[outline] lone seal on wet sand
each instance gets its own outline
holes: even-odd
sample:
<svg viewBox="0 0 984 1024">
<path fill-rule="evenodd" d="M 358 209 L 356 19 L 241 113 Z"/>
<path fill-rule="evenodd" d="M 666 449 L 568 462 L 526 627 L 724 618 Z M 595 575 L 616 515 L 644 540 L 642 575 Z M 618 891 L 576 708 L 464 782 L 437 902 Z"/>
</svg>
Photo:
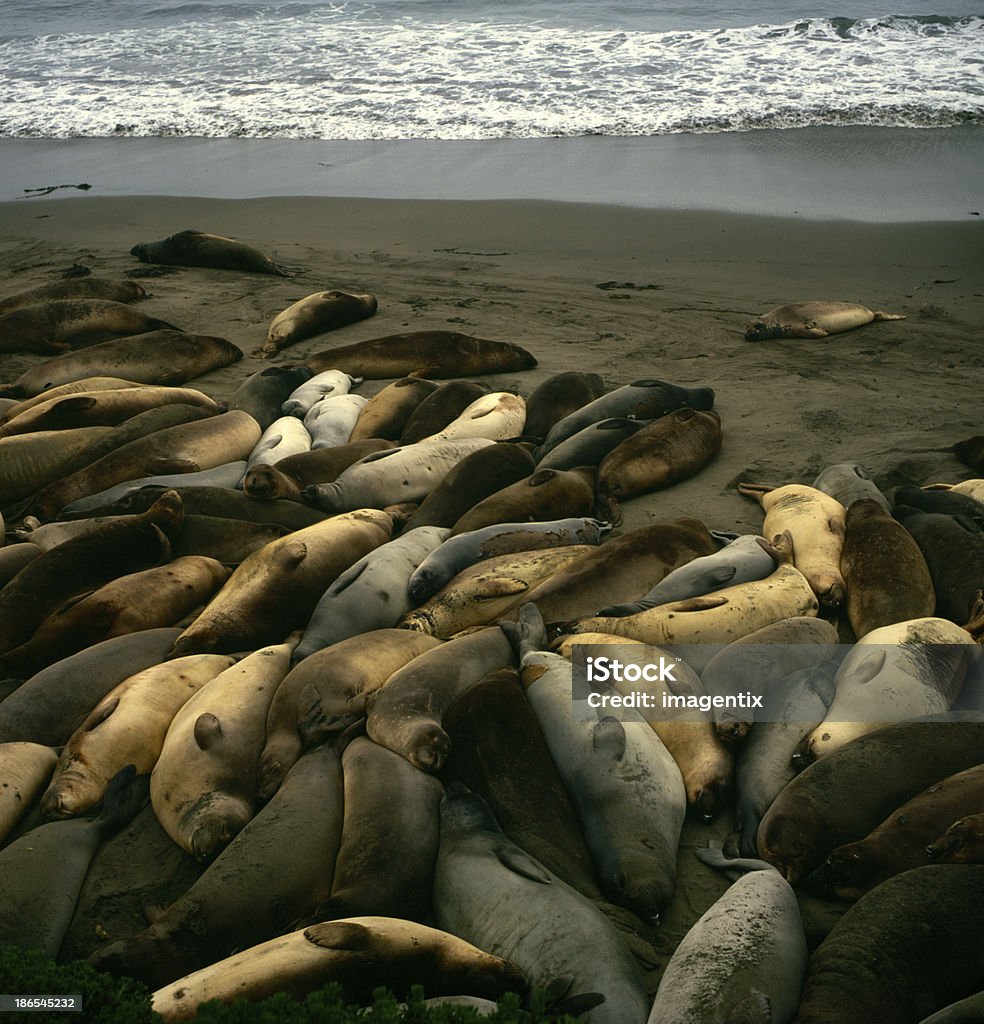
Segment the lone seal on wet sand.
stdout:
<svg viewBox="0 0 984 1024">
<path fill-rule="evenodd" d="M 873 311 L 860 304 L 835 301 L 813 301 L 780 306 L 766 313 L 748 325 L 745 332 L 745 340 L 758 341 L 779 338 L 820 338 L 852 329 L 876 321 L 905 319 L 905 315 Z"/>
</svg>

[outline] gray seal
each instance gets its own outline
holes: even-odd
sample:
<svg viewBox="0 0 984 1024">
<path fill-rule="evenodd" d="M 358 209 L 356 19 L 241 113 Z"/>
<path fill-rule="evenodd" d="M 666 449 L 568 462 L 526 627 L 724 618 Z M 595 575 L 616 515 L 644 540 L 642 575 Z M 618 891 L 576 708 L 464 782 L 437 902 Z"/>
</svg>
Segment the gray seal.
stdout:
<svg viewBox="0 0 984 1024">
<path fill-rule="evenodd" d="M 828 466 L 817 476 L 812 485 L 816 489 L 821 491 L 836 499 L 846 508 L 856 501 L 864 499 L 874 499 L 887 511 L 891 511 L 891 507 L 887 499 L 874 482 L 864 467 L 857 463 L 841 463 Z"/>
<path fill-rule="evenodd" d="M 622 417 L 606 419 L 589 425 L 566 439 L 547 452 L 536 462 L 539 469 L 570 469 L 580 466 L 596 466 L 623 441 L 628 439 L 650 421 Z"/>
<path fill-rule="evenodd" d="M 659 605 L 709 594 L 723 588 L 766 578 L 777 566 L 776 552 L 765 538 L 754 535 L 744 535 L 726 544 L 720 551 L 693 559 L 668 574 L 642 598 L 635 602 L 611 606 L 597 611 L 596 615 L 620 617 L 637 613 Z"/>
</svg>

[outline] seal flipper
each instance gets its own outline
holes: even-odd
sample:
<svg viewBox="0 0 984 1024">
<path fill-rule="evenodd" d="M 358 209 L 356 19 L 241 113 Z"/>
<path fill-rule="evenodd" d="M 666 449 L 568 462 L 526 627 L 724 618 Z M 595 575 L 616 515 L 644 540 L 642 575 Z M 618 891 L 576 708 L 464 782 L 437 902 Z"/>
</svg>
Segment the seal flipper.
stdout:
<svg viewBox="0 0 984 1024">
<path fill-rule="evenodd" d="M 520 608 L 516 622 L 500 621 L 498 627 L 504 632 L 520 662 L 529 654 L 546 649 L 547 645 L 547 630 L 538 607 L 529 601 Z"/>
<path fill-rule="evenodd" d="M 118 831 L 132 820 L 149 799 L 149 774 L 138 775 L 134 764 L 127 764 L 109 780 L 102 802 L 101 810 L 93 822 L 104 839 Z"/>
<path fill-rule="evenodd" d="M 625 754 L 627 740 L 624 727 L 621 722 L 609 716 L 602 719 L 593 727 L 592 736 L 592 748 L 595 753 L 607 757 L 614 762 L 621 762 Z"/>
<path fill-rule="evenodd" d="M 501 864 L 511 872 L 541 884 L 550 884 L 552 880 L 549 872 L 531 857 L 516 846 L 500 846 L 495 849 L 497 858 Z"/>
<path fill-rule="evenodd" d="M 194 725 L 194 739 L 200 750 L 206 751 L 211 747 L 216 745 L 222 737 L 221 723 L 213 713 L 205 712 L 199 716 Z"/>
<path fill-rule="evenodd" d="M 771 1002 L 765 994 L 757 990 L 753 990 L 743 999 L 731 1008 L 724 1020 L 724 1024 L 772 1024 L 773 1018 Z"/>
<path fill-rule="evenodd" d="M 321 948 L 354 952 L 366 952 L 372 947 L 371 931 L 364 925 L 349 921 L 326 921 L 307 927 L 304 931 L 304 936 L 307 941 Z"/>
</svg>

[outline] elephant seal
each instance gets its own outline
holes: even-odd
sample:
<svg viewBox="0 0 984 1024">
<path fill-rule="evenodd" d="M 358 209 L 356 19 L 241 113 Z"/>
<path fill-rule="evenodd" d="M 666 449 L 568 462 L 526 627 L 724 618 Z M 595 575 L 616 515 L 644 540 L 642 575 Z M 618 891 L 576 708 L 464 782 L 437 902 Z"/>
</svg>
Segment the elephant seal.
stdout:
<svg viewBox="0 0 984 1024">
<path fill-rule="evenodd" d="M 75 499 L 62 508 L 59 517 L 84 516 L 125 501 L 128 496 L 139 491 L 159 492 L 159 488 L 170 489 L 182 488 L 187 493 L 198 487 L 208 487 L 216 489 L 227 489 L 239 487 L 248 464 L 244 460 L 219 464 L 210 469 L 193 472 L 182 472 L 140 477 L 117 484 L 104 490 Z"/>
<path fill-rule="evenodd" d="M 953 822 L 945 831 L 926 847 L 925 852 L 932 861 L 955 863 L 984 863 L 984 813 L 968 814 Z"/>
<path fill-rule="evenodd" d="M 928 788 L 898 808 L 865 838 L 836 848 L 816 873 L 826 890 L 841 900 L 855 900 L 887 879 L 908 869 L 943 860 L 939 855 L 943 844 L 929 845 L 964 815 L 976 811 L 984 802 L 984 765 L 979 765 L 948 777 Z"/>
<path fill-rule="evenodd" d="M 344 787 L 344 820 L 330 897 L 315 908 L 314 920 L 372 914 L 415 921 L 429 910 L 439 838 L 439 810 L 444 788 L 438 779 L 416 768 L 399 755 L 363 737 L 357 737 L 348 744 L 342 756 Z"/>
<path fill-rule="evenodd" d="M 694 1024 L 716 1024 L 720 1021 L 788 1021 L 795 1012 L 807 967 L 808 949 L 796 897 L 790 885 L 767 863 L 755 860 L 727 861 L 716 850 L 697 850 L 700 859 L 716 867 L 748 869 L 700 918 L 683 938 L 667 964 L 648 1019 L 651 1024 L 685 1020 Z"/>
<path fill-rule="evenodd" d="M 653 379 L 642 379 L 614 390 L 583 406 L 555 423 L 548 433 L 538 453 L 540 458 L 572 435 L 594 423 L 615 417 L 625 417 L 639 419 L 655 419 L 677 409 L 688 407 L 698 411 L 706 411 L 713 407 L 715 395 L 711 388 L 688 388 Z"/>
<path fill-rule="evenodd" d="M 88 811 L 102 800 L 110 779 L 127 764 L 132 764 L 139 774 L 149 774 L 157 762 L 169 727 L 180 707 L 207 683 L 233 664 L 235 659 L 227 656 L 196 655 L 179 661 L 150 667 L 127 678 L 102 699 L 75 731 L 61 752 L 55 771 L 41 801 L 41 809 L 49 817 L 73 817 Z"/>
<path fill-rule="evenodd" d="M 63 746 L 78 724 L 114 687 L 135 673 L 162 662 L 181 630 L 174 628 L 159 628 L 117 637 L 92 646 L 43 670 L 23 683 L 0 704 L 0 743 L 31 740 L 51 746 Z"/>
<path fill-rule="evenodd" d="M 99 493 L 119 483 L 149 475 L 180 474 L 210 469 L 246 458 L 259 440 L 260 430 L 254 419 L 241 411 L 231 411 L 202 421 L 182 423 L 132 441 L 70 475 L 48 485 L 41 490 L 32 506 L 35 515 L 45 521 L 76 499 Z"/>
<path fill-rule="evenodd" d="M 51 387 L 105 374 L 117 375 L 135 383 L 166 385 L 181 385 L 194 378 L 242 359 L 243 353 L 239 348 L 223 338 L 185 333 L 178 330 L 151 330 L 144 333 L 102 342 L 84 349 L 55 356 L 25 371 L 3 393 L 23 398 L 37 395 Z"/>
<path fill-rule="evenodd" d="M 312 379 L 312 372 L 305 366 L 271 366 L 250 375 L 237 387 L 229 400 L 229 410 L 240 410 L 251 415 L 264 431 L 284 413 L 282 407 L 293 393 Z"/>
<path fill-rule="evenodd" d="M 231 571 L 214 559 L 197 556 L 178 557 L 167 564 L 120 576 L 90 592 L 71 599 L 45 618 L 28 641 L 0 657 L 0 678 L 7 676 L 26 678 L 57 661 L 96 643 L 117 636 L 152 628 L 172 626 L 206 602 L 225 581 Z"/>
<path fill-rule="evenodd" d="M 370 738 L 407 758 L 416 767 L 432 772 L 439 772 L 450 749 L 450 742 L 441 724 L 443 714 L 459 697 L 491 671 L 513 664 L 513 652 L 509 642 L 498 627 L 489 627 L 443 644 L 421 655 L 393 675 L 382 688 L 371 693 L 367 701 L 367 731 Z"/>
<path fill-rule="evenodd" d="M 207 486 L 173 487 L 182 500 L 187 514 L 240 520 L 251 523 L 280 525 L 289 532 L 307 527 L 328 518 L 325 514 L 294 501 L 278 500 L 256 501 L 249 498 L 241 491 L 228 487 Z M 145 485 L 129 493 L 109 507 L 93 510 L 95 515 L 112 515 L 142 512 L 155 502 L 166 489 L 157 485 Z"/>
<path fill-rule="evenodd" d="M 522 688 L 517 671 L 512 667 L 493 671 L 455 702 L 444 717 L 444 724 L 452 746 L 442 774 L 448 782 L 462 784 L 486 801 L 504 833 L 554 874 L 592 901 L 600 899 L 593 865 L 571 800 L 553 761 L 539 725 Z"/>
<path fill-rule="evenodd" d="M 316 335 L 340 328 L 372 316 L 377 311 L 377 299 L 370 294 L 352 294 L 335 290 L 314 293 L 296 302 L 276 316 L 270 324 L 265 343 L 252 354 L 270 358 L 284 348 Z"/>
<path fill-rule="evenodd" d="M 624 441 L 631 437 L 651 421 L 630 419 L 622 417 L 603 420 L 589 425 L 563 441 L 536 461 L 539 469 L 571 469 L 580 466 L 598 466 L 604 458 Z"/>
<path fill-rule="evenodd" d="M 170 658 L 192 653 L 229 653 L 283 640 L 291 631 L 305 626 L 324 589 L 355 561 L 390 538 L 392 519 L 382 511 L 364 509 L 331 518 L 297 531 L 266 545 L 242 562 L 216 596 L 175 642 Z"/>
<path fill-rule="evenodd" d="M 291 416 L 282 416 L 275 420 L 266 428 L 249 455 L 247 461 L 247 470 L 262 465 L 273 465 L 284 458 L 311 450 L 312 438 L 302 422 L 298 418 Z"/>
<path fill-rule="evenodd" d="M 870 499 L 876 501 L 886 511 L 891 511 L 891 505 L 862 465 L 855 463 L 842 463 L 829 466 L 822 471 L 813 482 L 812 487 L 825 493 L 836 499 L 847 509 L 857 500 Z"/>
<path fill-rule="evenodd" d="M 951 447 L 959 460 L 979 474 L 984 473 L 984 435 L 977 435 L 956 443 Z"/>
<path fill-rule="evenodd" d="M 714 411 L 701 412 L 690 408 L 673 411 L 657 419 L 624 441 L 605 457 L 598 467 L 596 515 L 618 525 L 621 521 L 620 503 L 629 498 L 666 487 L 693 476 L 717 456 L 721 446 L 720 416 Z"/>
<path fill-rule="evenodd" d="M 834 1020 L 841 1024 L 861 1024 L 875 1020 L 889 1024 L 916 1021 L 978 989 L 982 975 L 981 947 L 984 942 L 984 921 L 978 911 L 984 892 L 984 866 L 930 864 L 894 876 L 863 897 L 843 915 L 811 958 L 795 1024 L 818 1024 Z"/>
<path fill-rule="evenodd" d="M 35 396 L 21 399 L 9 398 L 0 399 L 5 409 L 0 417 L 0 424 L 5 424 L 14 417 L 26 412 L 34 406 L 55 398 L 86 393 L 92 391 L 103 391 L 141 387 L 139 383 L 112 376 L 94 376 L 52 387 Z"/>
<path fill-rule="evenodd" d="M 306 487 L 301 493 L 305 501 L 324 511 L 341 512 L 359 508 L 384 508 L 404 502 L 420 501 L 432 491 L 455 465 L 471 453 L 495 443 L 483 437 L 453 441 L 420 442 L 374 453 L 345 469 L 334 482 Z"/>
<path fill-rule="evenodd" d="M 831 659 L 840 664 L 837 628 L 815 616 L 805 615 L 785 618 L 753 631 L 731 642 L 710 656 L 700 671 L 704 689 L 713 696 L 725 696 L 746 691 L 767 696 L 774 687 L 780 687 L 791 673 L 817 665 Z M 725 705 L 713 710 L 717 732 L 725 742 L 735 745 L 745 737 L 757 715 Z M 691 650 L 683 647 L 682 652 L 685 658 L 691 655 Z"/>
<path fill-rule="evenodd" d="M 237 240 L 196 230 L 184 230 L 159 241 L 136 244 L 129 252 L 143 263 L 191 267 L 209 267 L 288 277 L 295 276 L 302 269 L 277 263 L 257 250 Z"/>
<path fill-rule="evenodd" d="M 60 353 L 79 346 L 164 329 L 181 330 L 172 324 L 141 312 L 124 303 L 98 299 L 61 299 L 24 307 L 0 316 L 0 352 L 28 351 L 44 354 Z"/>
<path fill-rule="evenodd" d="M 10 295 L 0 300 L 0 316 L 21 308 L 54 300 L 74 299 L 98 299 L 126 303 L 136 302 L 147 297 L 147 293 L 137 282 L 127 279 L 110 279 L 90 276 L 84 278 L 54 282 Z"/>
<path fill-rule="evenodd" d="M 352 441 L 373 438 L 383 438 L 398 442 L 409 417 L 421 402 L 439 387 L 434 382 L 412 377 L 403 377 L 384 388 L 370 399 L 360 415 L 350 437 Z"/>
<path fill-rule="evenodd" d="M 281 992 L 298 1000 L 334 981 L 342 985 L 344 998 L 369 1000 L 374 989 L 384 984 L 399 997 L 407 994 L 413 985 L 422 985 L 431 994 L 471 994 L 496 999 L 507 991 L 526 992 L 526 978 L 516 965 L 482 951 L 459 937 L 413 922 L 381 917 L 361 917 L 322 922 L 242 951 L 152 993 L 152 1009 L 168 1022 L 192 1019 L 200 1003 L 214 999 L 229 1003 L 241 997 L 256 1001 Z"/>
<path fill-rule="evenodd" d="M 139 413 L 115 427 L 80 450 L 65 467 L 63 475 L 70 475 L 130 442 L 169 427 L 204 419 L 216 414 L 212 410 L 199 406 L 169 405 Z"/>
<path fill-rule="evenodd" d="M 796 756 L 807 762 L 829 755 L 854 739 L 876 729 L 882 724 L 913 719 L 947 711 L 960 693 L 976 642 L 968 632 L 948 620 L 929 617 L 885 626 L 867 633 L 844 657 L 835 679 L 835 696 L 824 721 L 801 743 Z"/>
<path fill-rule="evenodd" d="M 528 594 L 542 582 L 596 549 L 586 545 L 572 545 L 500 555 L 480 562 L 462 571 L 436 594 L 404 616 L 399 627 L 418 630 L 447 639 L 471 627 L 488 624 L 508 614 L 517 604 L 526 602 Z"/>
<path fill-rule="evenodd" d="M 846 510 L 840 502 L 817 489 L 800 485 L 790 485 L 774 488 L 739 482 L 739 492 L 758 500 L 766 514 L 762 530 L 763 536 L 770 538 L 788 531 L 792 542 L 793 564 L 805 575 L 824 607 L 837 607 L 845 597 L 845 586 L 839 567 L 845 529 Z"/>
<path fill-rule="evenodd" d="M 287 527 L 277 524 L 255 523 L 242 520 L 211 516 L 186 515 L 182 526 L 172 546 L 172 554 L 176 560 L 181 557 L 196 556 L 215 560 L 226 566 L 235 567 L 256 551 L 292 531 Z"/>
<path fill-rule="evenodd" d="M 52 747 L 28 741 L 0 743 L 0 845 L 4 842 L 23 815 L 45 789 L 58 760 L 58 754 Z"/>
<path fill-rule="evenodd" d="M 773 572 L 777 564 L 777 558 L 771 544 L 763 538 L 755 535 L 743 535 L 727 543 L 720 550 L 691 559 L 671 571 L 644 596 L 637 601 L 601 608 L 595 613 L 600 616 L 621 616 L 634 614 L 659 605 L 714 593 L 725 587 L 764 578 Z"/>
<path fill-rule="evenodd" d="M 41 549 L 30 543 L 16 543 L 0 548 L 0 587 L 4 586 L 31 561 L 41 553 Z"/>
<path fill-rule="evenodd" d="M 503 391 L 489 393 L 478 398 L 461 412 L 458 417 L 441 430 L 425 440 L 446 440 L 470 437 L 485 437 L 498 442 L 522 435 L 526 414 L 525 401 L 519 395 Z"/>
<path fill-rule="evenodd" d="M 873 499 L 861 499 L 852 503 L 847 510 L 840 568 L 846 587 L 846 612 L 856 637 L 860 638 L 881 627 L 909 620 L 933 616 L 936 608 L 936 596 L 929 568 L 923 555 L 911 534 Z"/>
<path fill-rule="evenodd" d="M 690 561 L 693 557 L 715 550 L 717 543 L 701 522 L 691 519 L 681 519 L 671 522 L 659 522 L 630 531 L 607 541 L 530 592 L 528 600 L 536 604 L 547 622 L 564 621 L 591 615 L 599 604 L 637 598 L 671 570 Z"/>
<path fill-rule="evenodd" d="M 502 442 L 476 450 L 459 462 L 425 498 L 407 522 L 406 529 L 425 526 L 451 527 L 478 502 L 533 473 L 535 464 L 527 445 Z"/>
<path fill-rule="evenodd" d="M 88 426 L 115 426 L 142 412 L 170 404 L 200 406 L 216 413 L 222 410 L 210 397 L 195 389 L 147 386 L 137 386 L 125 389 L 89 392 L 81 395 L 62 396 L 34 406 L 0 426 L 0 438 L 37 431 L 67 429 Z"/>
<path fill-rule="evenodd" d="M 474 375 L 511 372 L 535 367 L 538 363 L 532 354 L 515 344 L 488 340 L 448 331 L 423 331 L 376 338 L 308 356 L 304 363 L 317 373 L 334 368 L 368 379 L 389 379 L 408 376 L 436 379 Z"/>
<path fill-rule="evenodd" d="M 961 493 L 955 490 L 925 489 L 915 486 L 903 486 L 898 488 L 893 496 L 894 504 L 926 512 L 946 514 L 954 516 L 964 515 L 970 518 L 984 521 L 984 503 L 970 495 Z"/>
<path fill-rule="evenodd" d="M 452 381 L 439 385 L 435 391 L 424 397 L 408 418 L 399 439 L 401 445 L 414 443 L 438 432 L 455 419 L 470 404 L 491 390 L 485 385 L 468 381 Z"/>
<path fill-rule="evenodd" d="M 285 457 L 274 466 L 259 465 L 248 469 L 242 483 L 243 492 L 249 497 L 265 503 L 275 499 L 287 499 L 301 504 L 303 488 L 334 481 L 343 471 L 369 455 L 394 448 L 394 442 L 378 439 L 366 439 L 335 446 L 319 448 Z"/>
<path fill-rule="evenodd" d="M 305 416 L 303 422 L 305 427 L 311 434 L 311 449 L 330 447 L 348 443 L 355 425 L 366 405 L 368 400 L 362 396 L 351 394 L 326 397 L 314 405 Z"/>
<path fill-rule="evenodd" d="M 820 338 L 852 329 L 872 322 L 905 319 L 905 315 L 872 311 L 861 304 L 833 301 L 813 301 L 783 305 L 769 311 L 747 326 L 745 332 L 745 340 L 759 341 L 777 338 Z"/>
<path fill-rule="evenodd" d="M 455 522 L 452 529 L 453 536 L 474 531 L 497 523 L 531 521 L 543 522 L 564 518 L 590 515 L 594 502 L 595 471 L 593 467 L 581 467 L 570 471 L 540 470 L 494 493 L 476 504 Z"/>
<path fill-rule="evenodd" d="M 316 403 L 325 397 L 349 393 L 352 388 L 362 383 L 362 378 L 353 377 L 339 370 L 329 370 L 310 377 L 293 391 L 281 405 L 281 412 L 285 415 L 293 415 L 303 419 Z M 300 367 L 303 371 L 310 373 L 307 367 Z"/>
<path fill-rule="evenodd" d="M 527 400 L 526 435 L 542 442 L 551 427 L 559 420 L 604 394 L 604 384 L 600 375 L 578 371 L 566 371 L 552 376 L 537 386 Z"/>
<path fill-rule="evenodd" d="M 968 495 L 979 501 L 984 502 L 984 480 L 976 479 L 969 479 L 953 485 L 944 485 L 954 492 Z"/>
<path fill-rule="evenodd" d="M 89 533 L 66 542 L 34 559 L 0 591 L 0 655 L 27 641 L 47 616 L 67 600 L 125 574 L 158 565 L 168 560 L 170 555 L 170 539 L 181 526 L 183 510 L 177 495 L 167 494 L 144 514 L 106 523 Z"/>
<path fill-rule="evenodd" d="M 546 651 L 546 629 L 535 605 L 524 604 L 516 624 L 502 624 L 516 652 L 526 695 L 543 730 L 546 743 L 576 806 L 602 891 L 615 903 L 628 907 L 646 920 L 657 918 L 675 888 L 677 852 L 687 805 L 686 789 L 678 766 L 654 730 L 634 709 L 622 709 L 620 719 L 599 714 L 588 720 L 576 720 L 572 712 L 572 675 L 570 663 L 564 657 Z"/>
<path fill-rule="evenodd" d="M 984 530 L 981 523 L 967 517 L 917 511 L 905 506 L 895 506 L 894 515 L 913 536 L 927 563 L 936 595 L 936 614 L 959 624 L 964 624 L 970 618 L 976 595 L 984 582 Z"/>
<path fill-rule="evenodd" d="M 155 919 L 143 932 L 99 948 L 88 959 L 98 969 L 137 978 L 148 986 L 162 986 L 225 955 L 280 934 L 329 893 L 342 829 L 343 786 L 339 755 L 332 746 L 323 745 L 305 754 L 291 769 L 275 797 L 252 818 L 190 888 Z"/>
<path fill-rule="evenodd" d="M 403 533 L 370 552 L 338 576 L 319 599 L 293 657 L 295 663 L 326 647 L 351 637 L 374 630 L 394 627 L 412 606 L 407 587 L 410 576 L 424 558 L 448 537 L 449 530 L 438 527 L 420 527 Z"/>
<path fill-rule="evenodd" d="M 659 646 L 686 644 L 696 645 L 729 643 L 767 625 L 795 616 L 817 616 L 819 604 L 806 578 L 792 565 L 782 564 L 766 579 L 723 589 L 712 595 L 659 606 L 636 614 L 622 617 L 592 617 L 564 626 L 563 632 L 606 632 L 629 637 Z"/>
<path fill-rule="evenodd" d="M 457 783 L 450 787 L 441 804 L 441 841 L 435 871 L 433 900 L 438 924 L 487 949 L 498 950 L 528 973 L 532 984 L 543 989 L 562 976 L 570 977 L 572 991 L 600 993 L 605 1000 L 583 1019 L 593 1024 L 643 1024 L 650 1009 L 639 968 L 617 930 L 593 904 L 510 840 L 504 834 L 483 800 Z"/>
<path fill-rule="evenodd" d="M 255 808 L 256 762 L 264 743 L 266 718 L 274 693 L 288 671 L 292 644 L 282 644 L 261 648 L 215 676 L 206 687 L 202 687 L 179 708 L 167 730 L 160 756 L 151 774 L 150 787 L 151 802 L 160 824 L 180 847 L 203 863 L 212 860 L 252 818 Z"/>
<path fill-rule="evenodd" d="M 737 793 L 736 818 L 740 856 L 757 857 L 756 837 L 762 817 L 785 786 L 795 777 L 796 771 L 790 760 L 802 739 L 825 718 L 834 696 L 834 676 L 838 667 L 837 659 L 832 657 L 788 674 L 769 687 L 763 698 L 764 707 L 738 751 L 735 775 Z"/>
<path fill-rule="evenodd" d="M 509 523 L 495 524 L 476 531 L 460 534 L 447 540 L 423 560 L 411 576 L 408 585 L 408 595 L 418 606 L 443 588 L 451 579 L 470 566 L 486 559 L 513 552 L 534 550 L 578 544 L 598 545 L 610 527 L 597 520 L 586 518 L 571 518 L 540 523 Z"/>
<path fill-rule="evenodd" d="M 0 507 L 10 510 L 14 503 L 29 497 L 42 488 L 56 482 L 72 459 L 93 442 L 105 438 L 112 428 L 108 427 L 82 427 L 68 430 L 43 431 L 0 439 Z"/>
<path fill-rule="evenodd" d="M 293 667 L 275 694 L 268 714 L 266 743 L 259 759 L 257 794 L 260 799 L 269 799 L 303 751 L 319 741 L 336 736 L 365 716 L 365 702 L 370 693 L 383 686 L 393 674 L 420 655 L 438 646 L 441 642 L 432 637 L 406 630 L 384 629 L 356 636 L 315 652 Z"/>
<path fill-rule="evenodd" d="M 41 950 L 50 961 L 56 958 L 71 920 L 86 874 L 100 844 L 132 819 L 146 799 L 146 776 L 136 776 L 131 765 L 116 775 L 108 787 L 100 813 L 95 817 L 52 822 L 39 826 L 7 845 L 0 853 L 0 944 Z"/>
<path fill-rule="evenodd" d="M 818 867 L 835 847 L 863 838 L 901 804 L 942 779 L 979 763 L 980 744 L 984 741 L 984 715 L 972 712 L 950 713 L 946 715 L 889 725 L 861 737 L 808 766 L 785 787 L 762 818 L 757 837 L 758 854 L 776 866 L 792 885 Z"/>
</svg>

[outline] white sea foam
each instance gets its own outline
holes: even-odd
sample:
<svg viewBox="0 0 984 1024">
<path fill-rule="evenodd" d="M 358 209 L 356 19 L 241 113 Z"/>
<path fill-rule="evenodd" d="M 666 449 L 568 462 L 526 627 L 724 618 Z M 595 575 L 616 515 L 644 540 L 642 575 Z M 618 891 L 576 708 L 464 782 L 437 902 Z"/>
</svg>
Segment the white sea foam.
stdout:
<svg viewBox="0 0 984 1024">
<path fill-rule="evenodd" d="M 183 135 L 352 139 L 442 138 L 446 139 L 649 134 L 855 124 L 920 127 L 984 121 L 984 17 L 897 16 L 859 19 L 809 17 L 780 24 L 726 25 L 653 30 L 642 27 L 638 9 L 618 27 L 587 27 L 548 17 L 522 21 L 514 4 L 439 9 L 422 3 L 234 5 L 210 3 L 159 3 L 142 11 L 142 22 L 113 27 L 109 10 L 96 4 L 84 29 L 30 36 L 22 28 L 0 38 L 0 136 L 50 137 Z"/>
</svg>

